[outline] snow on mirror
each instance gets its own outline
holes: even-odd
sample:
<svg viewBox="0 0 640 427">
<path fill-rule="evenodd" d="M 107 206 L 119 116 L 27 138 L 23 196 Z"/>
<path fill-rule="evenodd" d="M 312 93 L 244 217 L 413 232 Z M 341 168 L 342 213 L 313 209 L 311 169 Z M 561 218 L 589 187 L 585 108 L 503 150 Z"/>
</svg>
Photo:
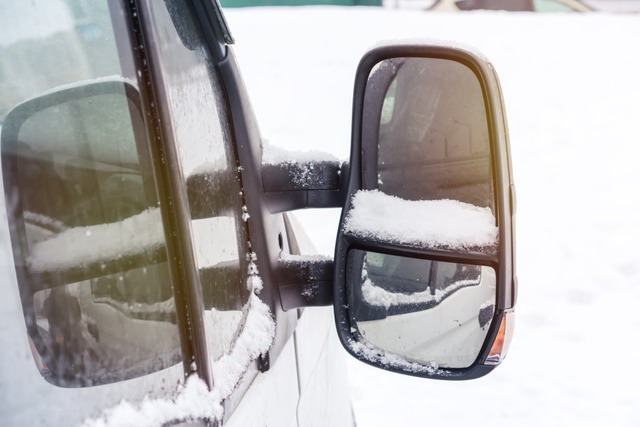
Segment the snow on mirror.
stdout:
<svg viewBox="0 0 640 427">
<path fill-rule="evenodd" d="M 123 81 L 100 81 L 54 91 L 21 104 L 8 115 L 2 129 L 2 165 L 9 217 L 12 223 L 11 236 L 23 310 L 35 362 L 44 378 L 51 383 L 66 387 L 92 386 L 141 376 L 179 363 L 182 359 L 175 307 L 161 219 L 142 119 L 135 90 Z"/>
<path fill-rule="evenodd" d="M 439 239 L 431 240 L 427 232 L 423 241 L 414 244 L 423 247 L 448 248 L 480 248 L 483 253 L 495 253 L 497 240 L 494 190 L 488 122 L 483 91 L 476 74 L 464 64 L 450 59 L 401 57 L 383 60 L 371 72 L 366 86 L 363 134 L 363 141 L 377 140 L 376 149 L 370 151 L 368 163 L 376 166 L 366 168 L 363 176 L 365 190 L 374 190 L 407 201 L 442 201 L 450 201 L 445 209 L 430 209 L 432 215 L 416 225 L 440 233 Z M 442 235 L 441 221 L 452 215 L 470 213 L 475 208 L 484 227 L 487 220 L 493 223 L 478 232 L 484 233 L 479 241 L 474 233 L 468 242 L 461 241 L 455 230 L 451 240 Z M 405 204 L 403 210 L 411 209 L 419 204 Z M 469 218 L 457 224 L 469 224 L 476 220 Z"/>
<path fill-rule="evenodd" d="M 350 253 L 351 262 L 361 268 L 351 268 L 350 275 L 349 301 L 351 321 L 364 342 L 373 347 L 373 353 L 380 350 L 390 355 L 398 356 L 408 363 L 441 368 L 465 368 L 470 366 L 478 356 L 489 329 L 495 308 L 496 288 L 496 275 L 492 268 L 483 266 L 416 259 L 353 249 Z"/>
</svg>

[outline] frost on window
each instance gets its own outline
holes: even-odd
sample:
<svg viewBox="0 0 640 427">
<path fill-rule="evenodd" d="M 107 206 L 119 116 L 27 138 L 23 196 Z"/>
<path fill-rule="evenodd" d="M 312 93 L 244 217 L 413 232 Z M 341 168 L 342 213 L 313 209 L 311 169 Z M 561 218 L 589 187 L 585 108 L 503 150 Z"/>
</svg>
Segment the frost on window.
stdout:
<svg viewBox="0 0 640 427">
<path fill-rule="evenodd" d="M 179 168 L 188 193 L 191 237 L 204 305 L 203 315 L 208 353 L 213 361 L 219 361 L 235 351 L 250 316 L 256 275 L 252 273 L 251 249 L 249 243 L 248 227 L 252 213 L 246 206 L 243 196 L 242 173 L 236 154 L 226 96 L 215 62 L 206 49 L 199 27 L 190 14 L 169 4 L 168 10 L 174 21 L 181 22 L 180 31 L 167 27 L 158 32 L 158 42 L 171 57 L 156 64 L 162 70 L 167 98 L 166 112 L 170 119 L 165 123 L 167 132 L 177 149 Z M 214 382 L 219 382 L 219 373 L 214 373 Z"/>
</svg>

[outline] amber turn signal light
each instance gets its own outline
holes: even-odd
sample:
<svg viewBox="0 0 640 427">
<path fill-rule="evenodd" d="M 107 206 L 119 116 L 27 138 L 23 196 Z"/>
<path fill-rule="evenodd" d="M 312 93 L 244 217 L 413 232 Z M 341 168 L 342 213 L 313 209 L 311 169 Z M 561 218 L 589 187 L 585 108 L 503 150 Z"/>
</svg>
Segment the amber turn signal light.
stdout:
<svg viewBox="0 0 640 427">
<path fill-rule="evenodd" d="M 513 309 L 505 312 L 502 318 L 499 331 L 494 341 L 491 349 L 487 357 L 484 362 L 484 365 L 489 365 L 494 366 L 500 364 L 507 354 L 513 335 L 515 323 L 515 314 Z"/>
</svg>

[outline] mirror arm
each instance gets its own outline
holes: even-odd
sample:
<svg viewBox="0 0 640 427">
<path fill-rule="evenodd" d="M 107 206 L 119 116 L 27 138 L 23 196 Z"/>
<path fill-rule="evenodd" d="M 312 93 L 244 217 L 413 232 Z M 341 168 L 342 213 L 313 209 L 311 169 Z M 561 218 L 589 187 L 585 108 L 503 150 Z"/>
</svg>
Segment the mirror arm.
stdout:
<svg viewBox="0 0 640 427">
<path fill-rule="evenodd" d="M 328 306 L 333 304 L 333 284 L 334 262 L 330 259 L 322 259 L 315 257 L 307 257 L 297 256 L 291 259 L 278 259 L 276 274 L 282 307 L 285 311 L 298 308 Z"/>
<path fill-rule="evenodd" d="M 261 172 L 264 191 L 268 208 L 271 213 L 276 213 L 309 208 L 334 208 L 343 206 L 346 195 L 345 185 L 348 177 L 348 163 L 340 163 L 336 161 L 319 161 L 302 163 L 286 162 L 275 164 L 263 164 Z"/>
</svg>

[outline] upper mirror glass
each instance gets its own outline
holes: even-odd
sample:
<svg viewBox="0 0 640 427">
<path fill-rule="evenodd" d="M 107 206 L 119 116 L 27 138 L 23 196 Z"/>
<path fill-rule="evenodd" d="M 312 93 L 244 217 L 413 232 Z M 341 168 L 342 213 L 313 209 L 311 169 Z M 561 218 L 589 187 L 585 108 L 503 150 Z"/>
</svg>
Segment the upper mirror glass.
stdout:
<svg viewBox="0 0 640 427">
<path fill-rule="evenodd" d="M 456 61 L 434 58 L 394 58 L 383 61 L 371 74 L 368 87 L 381 83 L 385 86 L 383 106 L 380 112 L 377 188 L 386 193 L 409 200 L 435 200 L 446 199 L 455 200 L 494 210 L 489 134 L 483 93 L 477 77 L 468 67 Z"/>
<path fill-rule="evenodd" d="M 495 252 L 497 241 L 494 186 L 492 169 L 489 127 L 483 90 L 476 74 L 465 64 L 447 59 L 402 57 L 382 60 L 371 72 L 366 86 L 363 123 L 363 141 L 377 141 L 377 149 L 366 153 L 367 160 L 363 178 L 365 191 L 377 190 L 384 195 L 415 203 L 404 204 L 399 213 L 409 213 L 415 208 L 428 213 L 433 224 L 439 224 L 439 214 L 444 219 L 470 210 L 483 211 L 491 229 L 476 230 L 464 236 L 443 236 L 437 241 L 430 241 L 431 230 L 426 230 L 424 242 L 406 242 L 400 238 L 385 239 L 417 244 L 422 247 L 435 247 L 453 249 L 482 247 L 482 252 Z M 477 239 L 478 232 L 490 235 L 489 239 Z M 441 202 L 447 200 L 447 209 L 440 209 Z M 416 219 L 424 216 L 416 213 Z"/>
<path fill-rule="evenodd" d="M 142 116 L 137 105 L 137 92 L 122 81 L 104 81 L 51 92 L 20 105 L 8 115 L 2 130 L 2 152 L 4 183 L 10 197 L 9 211 L 16 226 L 12 228 L 12 240 L 25 319 L 36 363 L 42 375 L 51 383 L 66 387 L 92 386 L 138 377 L 172 366 L 182 360 L 178 326 L 163 229 Z"/>
</svg>

